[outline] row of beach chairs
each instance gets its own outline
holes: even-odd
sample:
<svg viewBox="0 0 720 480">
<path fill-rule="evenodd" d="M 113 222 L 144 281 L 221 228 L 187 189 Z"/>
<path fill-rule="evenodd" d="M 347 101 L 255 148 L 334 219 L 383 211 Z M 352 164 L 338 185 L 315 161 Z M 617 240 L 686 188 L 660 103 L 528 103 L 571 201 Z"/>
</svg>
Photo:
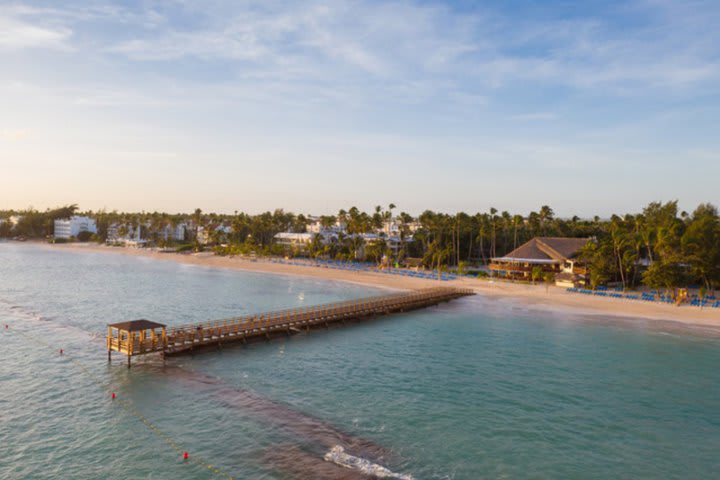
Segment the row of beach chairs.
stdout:
<svg viewBox="0 0 720 480">
<path fill-rule="evenodd" d="M 671 296 L 662 294 L 658 291 L 642 292 L 640 294 L 628 293 L 620 293 L 621 289 L 608 290 L 607 287 L 599 287 L 595 290 L 571 287 L 565 290 L 571 293 L 578 293 L 588 295 L 649 302 L 658 302 L 670 304 L 674 304 L 675 300 Z M 713 308 L 720 308 L 720 299 L 717 299 L 715 295 L 711 295 L 701 299 L 696 296 L 691 297 L 689 304 L 693 306 Z"/>
<path fill-rule="evenodd" d="M 357 262 L 345 262 L 329 260 L 288 260 L 280 258 L 271 258 L 269 262 L 273 263 L 306 266 L 317 266 L 335 269 L 355 271 L 366 271 L 370 270 L 370 265 Z"/>
<path fill-rule="evenodd" d="M 415 271 L 404 269 L 394 268 L 378 270 L 374 264 L 333 260 L 294 260 L 278 258 L 269 258 L 270 263 L 312 266 L 336 269 L 352 271 L 376 271 L 385 274 L 397 275 L 416 278 L 437 280 L 439 278 L 443 281 L 455 280 L 458 276 L 454 274 L 442 273 L 438 276 L 438 271 Z"/>
<path fill-rule="evenodd" d="M 438 276 L 437 271 L 427 271 L 429 272 L 421 271 L 423 272 L 401 269 L 384 269 L 379 271 L 380 273 L 392 275 L 398 275 L 416 278 L 436 280 L 439 278 L 442 281 L 448 281 L 456 279 L 457 275 L 454 274 L 442 273 Z"/>
</svg>

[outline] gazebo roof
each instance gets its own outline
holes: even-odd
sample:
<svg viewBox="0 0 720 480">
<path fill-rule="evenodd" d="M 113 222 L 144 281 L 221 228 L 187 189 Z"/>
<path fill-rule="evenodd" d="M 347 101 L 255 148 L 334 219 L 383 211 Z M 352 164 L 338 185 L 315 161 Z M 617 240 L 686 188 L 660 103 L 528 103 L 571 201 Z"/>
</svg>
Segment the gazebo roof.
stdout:
<svg viewBox="0 0 720 480">
<path fill-rule="evenodd" d="M 130 332 L 147 330 L 166 327 L 166 325 L 144 319 L 135 320 L 122 322 L 108 325 L 110 327 Z"/>
</svg>

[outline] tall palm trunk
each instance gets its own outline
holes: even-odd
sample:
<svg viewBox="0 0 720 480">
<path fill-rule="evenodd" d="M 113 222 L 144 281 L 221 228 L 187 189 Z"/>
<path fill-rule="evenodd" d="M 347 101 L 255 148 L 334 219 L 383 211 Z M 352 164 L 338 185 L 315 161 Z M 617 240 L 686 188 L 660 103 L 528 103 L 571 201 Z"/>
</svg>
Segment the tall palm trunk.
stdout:
<svg viewBox="0 0 720 480">
<path fill-rule="evenodd" d="M 484 243 L 484 236 L 481 230 L 480 235 L 480 242 L 479 247 L 480 245 L 480 251 L 484 266 L 485 265 L 487 265 L 487 259 L 485 254 Z"/>
<path fill-rule="evenodd" d="M 624 271 L 622 260 L 621 258 L 619 245 L 617 245 L 614 250 L 616 258 L 619 268 L 621 279 L 621 281 L 623 285 L 623 289 L 624 291 L 626 287 L 626 283 Z"/>
<path fill-rule="evenodd" d="M 455 260 L 456 256 L 455 252 L 456 248 L 455 236 L 456 236 L 455 228 L 451 228 L 451 235 L 452 255 L 451 259 L 452 258 L 451 262 Z"/>
<path fill-rule="evenodd" d="M 469 245 L 467 259 L 469 261 L 471 257 L 473 244 L 473 232 L 471 227 L 469 235 Z"/>
<path fill-rule="evenodd" d="M 653 257 L 651 245 L 649 239 L 649 237 L 645 244 L 647 249 L 649 260 L 651 264 L 653 261 Z"/>
<path fill-rule="evenodd" d="M 497 257 L 496 252 L 496 237 L 495 224 L 493 219 L 492 226 L 491 243 L 490 254 L 491 258 Z"/>
<path fill-rule="evenodd" d="M 458 267 L 461 260 L 461 233 L 460 226 L 458 223 L 457 230 L 456 238 L 457 244 L 457 250 L 456 248 L 457 256 L 457 260 L 456 265 L 458 265 Z"/>
</svg>

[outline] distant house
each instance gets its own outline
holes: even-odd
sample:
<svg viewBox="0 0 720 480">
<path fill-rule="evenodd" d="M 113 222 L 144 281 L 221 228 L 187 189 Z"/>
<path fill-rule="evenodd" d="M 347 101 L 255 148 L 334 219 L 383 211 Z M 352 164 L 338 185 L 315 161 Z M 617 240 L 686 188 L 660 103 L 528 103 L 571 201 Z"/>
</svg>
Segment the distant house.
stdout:
<svg viewBox="0 0 720 480">
<path fill-rule="evenodd" d="M 114 223 L 108 226 L 106 242 L 109 245 L 123 245 L 127 247 L 144 247 L 148 242 L 147 238 L 143 238 L 143 231 L 148 229 L 147 225 L 139 225 Z"/>
<path fill-rule="evenodd" d="M 59 219 L 54 221 L 54 238 L 67 239 L 73 237 L 77 237 L 79 233 L 84 232 L 97 233 L 97 228 L 95 220 L 89 217 L 83 216 L 73 216 L 68 219 Z"/>
<path fill-rule="evenodd" d="M 586 285 L 588 280 L 588 270 L 577 257 L 578 253 L 592 239 L 586 238 L 536 237 L 504 256 L 491 259 L 490 270 L 497 276 L 516 279 L 528 280 L 532 279 L 532 271 L 534 267 L 540 267 L 544 273 L 554 273 L 556 285 L 568 287 Z"/>
<path fill-rule="evenodd" d="M 308 218 L 308 222 L 306 226 L 306 232 L 309 233 L 321 234 L 325 237 L 334 236 L 340 233 L 346 233 L 346 228 L 344 223 L 337 221 L 333 225 L 325 226 L 322 221 L 320 217 L 312 217 L 312 216 Z"/>
<path fill-rule="evenodd" d="M 391 219 L 383 222 L 382 232 L 387 236 L 396 236 L 396 237 L 400 235 L 400 225 L 395 219 Z"/>
<path fill-rule="evenodd" d="M 198 226 L 196 229 L 196 239 L 199 244 L 205 245 L 210 242 L 210 230 L 204 226 Z"/>
<path fill-rule="evenodd" d="M 318 234 L 316 233 L 302 233 L 282 232 L 276 234 L 274 237 L 276 244 L 287 247 L 291 247 L 298 250 L 305 250 L 308 246 Z M 321 235 L 321 240 L 325 243 L 324 239 Z"/>
<path fill-rule="evenodd" d="M 233 231 L 232 226 L 228 224 L 217 224 L 219 225 L 198 226 L 196 232 L 196 238 L 199 243 L 205 245 L 209 244 L 213 242 L 222 243 L 227 241 L 228 237 Z"/>
<path fill-rule="evenodd" d="M 321 233 L 324 228 L 319 217 L 314 217 L 310 216 L 312 217 L 308 217 L 308 222 L 306 225 L 306 231 L 309 233 Z"/>
<path fill-rule="evenodd" d="M 370 233 L 360 234 L 363 239 L 365 245 L 369 246 L 383 242 L 392 251 L 394 256 L 397 256 L 403 242 L 401 238 L 397 235 L 387 236 L 384 234 Z M 404 239 L 405 243 L 409 243 L 413 241 L 413 236 L 409 236 Z"/>
<path fill-rule="evenodd" d="M 158 237 L 166 241 L 170 240 L 179 241 L 184 241 L 185 239 L 186 226 L 183 222 L 173 226 L 171 223 L 167 223 L 158 230 Z"/>
</svg>

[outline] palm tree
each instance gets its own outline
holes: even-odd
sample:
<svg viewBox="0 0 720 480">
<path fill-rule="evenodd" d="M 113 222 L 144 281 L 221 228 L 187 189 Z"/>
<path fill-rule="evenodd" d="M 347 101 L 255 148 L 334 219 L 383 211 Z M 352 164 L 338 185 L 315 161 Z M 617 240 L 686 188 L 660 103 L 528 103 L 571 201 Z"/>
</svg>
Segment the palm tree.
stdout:
<svg viewBox="0 0 720 480">
<path fill-rule="evenodd" d="M 323 229 L 329 229 L 335 225 L 337 220 L 338 219 L 334 216 L 330 215 L 331 216 L 322 215 L 320 218 L 320 224 Z"/>
<path fill-rule="evenodd" d="M 372 223 L 375 229 L 381 229 L 383 225 L 383 222 L 384 216 L 382 212 L 382 207 L 378 205 L 378 206 L 375 207 L 375 211 L 372 217 Z"/>
<path fill-rule="evenodd" d="M 504 254 L 508 252 L 508 233 L 509 227 L 512 221 L 512 217 L 509 212 L 503 211 L 500 216 L 501 221 L 502 225 L 503 239 L 503 248 L 502 252 Z"/>
<path fill-rule="evenodd" d="M 520 215 L 515 215 L 512 217 L 512 221 L 514 230 L 513 250 L 517 249 L 518 239 L 518 225 L 519 225 L 524 222 L 524 218 Z"/>
<path fill-rule="evenodd" d="M 341 225 L 342 228 L 346 228 L 348 223 L 348 214 L 344 209 L 340 209 L 337 216 L 337 220 Z"/>
<path fill-rule="evenodd" d="M 389 203 L 388 210 L 384 211 L 382 215 L 383 219 L 383 222 L 388 223 L 388 226 L 392 221 L 392 210 L 397 207 L 393 204 L 393 203 Z"/>
<path fill-rule="evenodd" d="M 491 230 L 491 257 L 497 257 L 496 250 L 496 223 L 497 215 L 496 217 L 497 210 L 493 207 L 490 208 Z"/>
<path fill-rule="evenodd" d="M 554 211 L 549 206 L 545 205 L 541 207 L 539 214 L 538 213 L 541 226 L 543 236 L 547 235 L 547 227 L 549 222 L 553 220 L 554 216 Z"/>
<path fill-rule="evenodd" d="M 200 208 L 196 208 L 193 214 L 192 218 L 195 228 L 195 238 L 197 239 L 201 222 L 202 216 L 202 211 Z"/>
<path fill-rule="evenodd" d="M 399 215 L 400 223 L 400 249 L 398 253 L 399 261 L 406 253 L 406 243 L 407 239 L 410 235 L 410 225 L 414 220 L 412 216 L 405 212 L 401 212 Z"/>
<path fill-rule="evenodd" d="M 485 247 L 484 240 L 489 236 L 491 228 L 490 225 L 490 220 L 488 214 L 479 214 L 478 225 L 478 238 L 480 253 L 484 266 L 488 264 Z"/>
</svg>

